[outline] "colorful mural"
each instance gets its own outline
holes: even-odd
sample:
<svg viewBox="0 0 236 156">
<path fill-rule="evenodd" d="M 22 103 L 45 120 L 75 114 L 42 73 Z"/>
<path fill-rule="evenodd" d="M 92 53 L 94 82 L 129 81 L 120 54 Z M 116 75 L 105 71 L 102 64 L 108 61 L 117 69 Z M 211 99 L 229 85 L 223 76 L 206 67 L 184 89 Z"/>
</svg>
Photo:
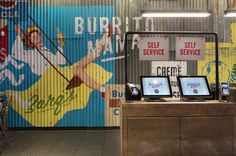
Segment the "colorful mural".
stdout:
<svg viewBox="0 0 236 156">
<path fill-rule="evenodd" d="M 13 109 L 21 115 L 29 122 L 34 126 L 42 126 L 44 127 L 53 126 L 69 111 L 79 109 L 85 109 L 88 104 L 89 99 L 93 90 L 84 83 L 80 86 L 66 92 L 65 90 L 67 83 L 62 77 L 58 76 L 51 76 L 53 75 L 57 75 L 56 71 L 51 67 L 50 67 L 35 84 L 26 90 L 22 91 L 8 91 L 8 96 L 12 98 L 12 105 Z M 86 67 L 85 71 L 92 79 L 101 84 L 105 84 L 112 76 L 112 73 L 108 72 L 100 66 L 96 64 L 91 63 Z M 67 76 L 65 77 L 72 78 L 74 73 L 70 72 L 76 69 L 76 64 L 70 67 L 62 67 L 57 66 L 57 69 Z M 52 86 L 56 81 L 57 85 L 56 86 Z M 96 73 L 92 72 L 96 69 Z"/>
<path fill-rule="evenodd" d="M 220 42 L 219 45 L 219 78 L 220 82 L 225 82 L 232 83 L 230 84 L 236 83 L 236 61 L 235 63 L 236 57 L 236 23 L 232 23 L 231 26 L 231 34 L 232 42 L 226 43 L 228 42 Z M 215 57 L 214 59 L 215 53 L 215 47 L 214 43 L 209 42 L 205 44 L 206 51 L 206 55 L 204 60 L 202 61 L 198 61 L 198 75 L 206 75 L 210 83 L 215 83 Z"/>
<path fill-rule="evenodd" d="M 115 15 L 115 6 L 36 6 L 27 8 L 23 18 L 18 19 L 11 15 L 3 18 L 8 20 L 7 24 L 0 29 L 0 91 L 7 91 L 8 97 L 12 99 L 11 105 L 8 115 L 8 127 L 30 127 L 34 126 L 39 127 L 72 127 L 83 126 L 87 127 L 106 126 L 118 126 L 119 124 L 119 97 L 103 97 L 104 87 L 108 95 L 115 89 L 111 87 L 116 83 L 115 60 L 124 58 L 123 54 L 124 46 L 124 39 L 123 24 L 127 32 L 132 20 L 134 21 L 135 31 L 140 31 L 140 25 L 145 25 L 145 30 L 150 30 L 154 29 L 153 19 L 149 18 L 139 23 L 140 17 L 125 17 L 125 21 Z M 231 24 L 232 36 L 232 43 L 220 43 L 220 81 L 235 83 L 236 69 L 236 55 L 235 51 L 236 45 L 236 23 Z M 214 70 L 214 43 L 207 42 L 206 45 L 206 53 L 205 60 L 198 63 L 198 75 L 207 75 L 210 82 L 214 83 L 215 79 Z M 138 36 L 134 34 L 131 46 L 132 51 L 138 44 Z M 41 31 L 43 30 L 56 46 L 55 48 Z M 37 23 L 39 27 L 30 19 L 25 19 L 28 13 Z M 121 84 L 118 91 L 122 91 L 122 86 Z M 109 103 L 109 105 L 105 105 L 105 99 Z M 148 26 L 151 20 L 150 29 Z M 37 49 L 42 53 L 40 54 Z"/>
<path fill-rule="evenodd" d="M 8 114 L 10 121 L 8 127 L 28 127 L 35 126 L 39 127 L 82 126 L 105 126 L 104 109 L 104 100 L 102 96 L 102 91 L 104 91 L 105 85 L 115 82 L 115 66 L 114 61 L 105 62 L 101 61 L 107 58 L 114 57 L 112 46 L 108 46 L 114 42 L 111 36 L 110 22 L 115 13 L 113 7 L 109 6 L 67 6 L 62 7 L 30 7 L 28 11 L 30 16 L 38 23 L 35 23 L 29 19 L 25 21 L 19 20 L 8 20 L 8 24 L 4 27 L 4 31 L 7 27 L 8 41 L 8 54 L 1 52 L 2 57 L 4 53 L 4 60 L 1 65 L 0 91 L 7 91 L 8 97 L 12 100 L 10 109 Z M 87 25 L 81 20 L 93 17 L 100 19 L 100 24 L 96 24 L 97 32 L 89 33 L 89 28 L 85 26 L 82 29 L 82 24 Z M 54 47 L 47 39 L 42 31 L 44 31 L 57 47 Z M 12 122 L 17 118 L 21 122 Z M 53 21 L 49 25 L 48 21 Z"/>
</svg>

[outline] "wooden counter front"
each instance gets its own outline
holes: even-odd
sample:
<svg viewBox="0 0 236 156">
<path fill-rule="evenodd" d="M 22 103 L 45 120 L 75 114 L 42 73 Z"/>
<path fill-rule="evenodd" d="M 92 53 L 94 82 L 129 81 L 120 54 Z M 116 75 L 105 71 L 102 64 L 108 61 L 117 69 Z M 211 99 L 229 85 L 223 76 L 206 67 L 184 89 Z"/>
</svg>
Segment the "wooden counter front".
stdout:
<svg viewBox="0 0 236 156">
<path fill-rule="evenodd" d="M 121 139 L 122 155 L 125 156 L 182 156 L 234 156 L 235 143 L 236 117 L 236 103 L 226 103 L 214 101 L 200 102 L 185 102 L 181 101 L 159 102 L 149 102 L 137 101 L 130 103 L 122 102 L 121 107 Z"/>
</svg>

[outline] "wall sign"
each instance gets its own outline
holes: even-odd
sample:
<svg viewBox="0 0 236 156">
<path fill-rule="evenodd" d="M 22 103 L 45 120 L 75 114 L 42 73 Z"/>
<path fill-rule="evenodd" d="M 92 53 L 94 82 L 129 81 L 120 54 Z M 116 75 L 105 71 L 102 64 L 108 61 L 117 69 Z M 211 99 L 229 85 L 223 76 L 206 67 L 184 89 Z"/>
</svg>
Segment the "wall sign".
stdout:
<svg viewBox="0 0 236 156">
<path fill-rule="evenodd" d="M 105 108 L 105 115 L 106 125 L 107 127 L 112 126 L 120 126 L 120 109 L 121 99 L 124 99 L 125 95 L 125 86 L 122 84 L 108 84 L 107 86 L 106 84 L 106 88 L 105 101 L 106 101 Z"/>
<path fill-rule="evenodd" d="M 8 55 L 8 28 L 9 27 L 5 26 L 1 28 L 0 29 L 0 61 L 1 63 L 5 61 L 5 60 Z"/>
<path fill-rule="evenodd" d="M 11 18 L 18 19 L 22 19 L 20 20 L 27 18 L 28 10 L 28 3 L 26 2 L 17 2 L 17 0 L 1 0 L 0 3 L 0 19 L 13 19 Z"/>
<path fill-rule="evenodd" d="M 169 39 L 167 38 L 160 38 L 146 37 L 144 38 L 140 38 L 139 43 L 139 59 L 142 60 L 169 60 Z"/>
<path fill-rule="evenodd" d="M 176 98 L 180 97 L 179 96 L 179 91 L 177 83 L 177 81 L 176 77 L 180 75 L 187 75 L 187 62 L 183 61 L 152 61 L 152 71 L 151 69 L 152 75 L 165 76 L 169 76 L 170 78 L 171 84 L 173 95 Z"/>
<path fill-rule="evenodd" d="M 176 40 L 176 60 L 203 60 L 205 55 L 205 38 L 199 38 L 181 37 L 177 37 Z"/>
</svg>

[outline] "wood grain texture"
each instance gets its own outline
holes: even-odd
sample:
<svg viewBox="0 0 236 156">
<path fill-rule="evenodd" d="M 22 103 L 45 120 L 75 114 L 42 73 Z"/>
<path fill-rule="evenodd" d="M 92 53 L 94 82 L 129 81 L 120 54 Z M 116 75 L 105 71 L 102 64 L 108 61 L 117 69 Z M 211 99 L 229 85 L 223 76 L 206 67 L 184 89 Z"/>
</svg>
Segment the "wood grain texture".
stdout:
<svg viewBox="0 0 236 156">
<path fill-rule="evenodd" d="M 199 137 L 197 138 L 186 138 L 182 140 L 181 141 L 181 147 L 182 147 L 181 151 L 181 155 L 184 156 L 233 156 L 233 141 L 232 137 L 227 138 L 227 137 L 204 137 Z"/>
<path fill-rule="evenodd" d="M 160 116 L 168 117 L 166 116 L 175 117 L 189 117 L 187 116 L 192 117 L 191 116 L 195 117 L 199 116 L 203 117 L 204 116 L 208 117 L 213 116 L 211 117 L 218 116 L 232 116 L 236 115 L 236 104 L 230 102 L 226 103 L 214 101 L 204 102 L 183 102 L 179 101 L 181 102 L 167 102 L 163 103 L 159 102 L 153 103 L 154 102 L 149 103 L 145 102 L 135 102 L 126 104 L 125 102 L 122 106 L 123 108 L 122 116 L 132 117 L 145 116 L 147 117 L 156 116 L 162 117 Z"/>
<path fill-rule="evenodd" d="M 216 156 L 233 156 L 235 152 L 236 132 L 236 103 L 224 103 L 215 101 L 201 102 L 178 102 L 167 102 L 163 103 L 159 102 L 153 103 L 142 102 L 122 103 L 122 121 L 121 125 L 123 126 L 121 130 L 122 154 L 126 156 L 141 156 L 145 155 L 152 156 Z"/>
</svg>

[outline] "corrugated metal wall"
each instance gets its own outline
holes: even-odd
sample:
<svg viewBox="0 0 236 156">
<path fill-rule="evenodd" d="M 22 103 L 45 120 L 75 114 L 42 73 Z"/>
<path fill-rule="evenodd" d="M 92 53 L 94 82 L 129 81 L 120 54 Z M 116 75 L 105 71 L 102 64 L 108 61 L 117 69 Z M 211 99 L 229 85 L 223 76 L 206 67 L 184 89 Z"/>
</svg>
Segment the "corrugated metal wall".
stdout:
<svg viewBox="0 0 236 156">
<path fill-rule="evenodd" d="M 109 57 L 116 57 L 124 55 L 124 34 L 128 31 L 215 31 L 219 33 L 220 49 L 220 55 L 226 64 L 227 68 L 230 72 L 229 77 L 234 80 L 232 74 L 233 68 L 227 64 L 233 65 L 236 64 L 235 59 L 235 47 L 236 43 L 232 43 L 236 32 L 236 26 L 232 23 L 236 23 L 236 18 L 227 18 L 223 16 L 224 10 L 236 8 L 236 4 L 235 0 L 206 0 L 115 0 L 101 0 L 97 1 L 93 0 L 30 0 L 29 3 L 29 12 L 48 34 L 49 38 L 56 44 L 57 40 L 55 36 L 55 29 L 61 21 L 66 21 L 59 26 L 63 28 L 69 27 L 67 22 L 70 17 L 69 11 L 61 13 L 59 8 L 68 7 L 69 9 L 73 6 L 78 8 L 76 15 L 85 17 L 90 16 L 91 18 L 95 16 L 92 12 L 99 13 L 100 17 L 107 16 L 113 27 L 112 43 L 112 47 L 114 54 L 109 55 Z M 95 93 L 89 101 L 90 105 L 85 107 L 80 111 L 75 111 L 79 108 L 71 106 L 62 112 L 61 117 L 55 119 L 50 112 L 44 114 L 46 117 L 39 118 L 35 117 L 24 116 L 14 108 L 8 113 L 9 127 L 28 127 L 35 126 L 46 127 L 54 126 L 58 127 L 83 126 L 87 127 L 113 125 L 119 125 L 119 120 L 116 120 L 109 124 L 105 123 L 105 118 L 114 118 L 114 115 L 106 116 L 108 110 L 105 109 L 108 103 L 105 104 L 100 93 Z M 101 38 L 102 34 L 97 30 L 96 34 L 91 36 L 86 30 L 77 37 L 70 34 L 75 30 L 64 30 L 65 44 L 69 44 L 76 49 L 78 49 L 78 52 L 71 52 L 69 46 L 66 55 L 73 63 L 84 57 L 84 53 L 79 53 L 80 49 L 88 50 L 87 45 L 87 39 L 94 41 Z M 210 10 L 212 14 L 209 18 L 158 18 L 148 19 L 140 18 L 141 14 L 141 10 Z M 151 72 L 151 62 L 138 62 L 138 48 L 131 49 L 133 41 L 132 36 L 129 40 L 129 60 L 130 82 L 139 83 L 139 75 L 149 75 Z M 113 76 L 107 84 L 120 84 L 124 83 L 124 59 L 118 59 L 113 61 L 109 61 L 105 64 L 99 63 L 106 70 L 101 73 L 111 72 Z M 198 64 L 196 61 L 188 61 L 188 75 L 205 73 L 203 67 L 214 59 L 213 50 L 210 43 L 206 46 L 208 55 L 206 61 Z M 60 81 L 54 82 L 51 78 L 52 82 L 46 86 L 41 86 L 41 91 L 46 92 L 41 96 L 46 98 L 48 88 L 55 88 L 62 85 L 66 87 L 65 83 Z M 175 36 L 170 35 L 170 48 L 172 61 L 174 59 L 175 43 L 174 45 Z M 8 21 L 10 37 L 13 41 L 15 37 L 13 23 Z M 33 85 L 38 79 L 33 74 L 32 78 L 28 78 L 24 85 L 29 86 Z M 55 47 L 47 42 L 46 45 L 49 50 L 56 51 Z M 7 20 L 0 20 L 1 27 L 7 24 Z M 96 77 L 96 72 L 97 68 L 92 68 L 92 75 Z M 213 42 L 213 37 L 206 36 L 208 42 Z M 31 26 L 33 24 L 29 19 L 25 22 Z M 28 88 L 23 86 L 15 90 L 23 90 Z M 225 75 L 224 71 L 225 67 L 222 67 L 221 74 Z M 26 28 L 26 24 L 22 24 L 24 31 Z M 78 92 L 82 94 L 82 97 L 87 96 L 82 92 Z M 74 73 L 64 73 L 68 76 Z M 58 14 L 65 15 L 58 18 Z M 214 69 L 214 63 L 210 68 Z M 8 85 L 5 82 L 0 85 Z M 35 88 L 34 92 L 38 92 L 37 88 Z M 80 8 L 87 5 L 87 8 Z M 87 22 L 87 18 L 84 18 L 85 22 Z M 115 23 L 119 27 L 114 27 Z M 102 56 L 104 60 L 107 56 Z M 70 65 L 67 61 L 66 66 Z M 24 70 L 24 72 L 31 72 L 30 71 Z M 43 40 L 47 40 L 44 36 Z M 20 75 L 20 72 L 15 75 Z M 39 121 L 38 123 L 32 120 Z M 52 120 L 56 123 L 51 123 Z M 13 88 L 7 90 L 14 90 Z"/>
<path fill-rule="evenodd" d="M 41 1 L 29 0 L 30 6 L 104 6 L 108 5 L 115 6 L 116 16 L 120 17 L 122 25 L 120 26 L 121 32 L 121 39 L 123 40 L 124 33 L 128 30 L 129 31 L 145 31 L 145 19 L 138 18 L 141 16 L 141 10 L 201 10 L 210 10 L 213 14 L 208 18 L 154 18 L 153 24 L 154 26 L 152 29 L 150 23 L 148 28 L 149 30 L 160 31 L 215 31 L 219 33 L 219 37 L 220 41 L 226 41 L 230 42 L 231 38 L 230 33 L 230 24 L 236 21 L 232 18 L 227 18 L 223 17 L 224 10 L 229 9 L 235 9 L 236 5 L 234 0 L 197 0 L 149 0 L 113 0 L 91 1 L 83 0 L 77 1 L 71 0 L 65 1 L 61 0 L 57 0 L 49 1 L 45 0 Z M 116 78 L 118 84 L 124 82 L 124 78 L 122 70 L 123 68 L 123 61 L 116 61 L 116 69 L 117 73 Z M 196 63 L 190 66 L 189 70 L 190 74 L 197 73 Z M 118 49 L 117 55 L 122 55 L 119 48 Z M 141 65 L 146 71 L 147 67 L 145 65 Z M 119 31 L 118 33 L 117 30 L 115 35 L 119 35 Z M 171 50 L 174 50 L 174 45 Z M 133 61 L 132 64 L 136 62 L 138 61 Z"/>
</svg>

